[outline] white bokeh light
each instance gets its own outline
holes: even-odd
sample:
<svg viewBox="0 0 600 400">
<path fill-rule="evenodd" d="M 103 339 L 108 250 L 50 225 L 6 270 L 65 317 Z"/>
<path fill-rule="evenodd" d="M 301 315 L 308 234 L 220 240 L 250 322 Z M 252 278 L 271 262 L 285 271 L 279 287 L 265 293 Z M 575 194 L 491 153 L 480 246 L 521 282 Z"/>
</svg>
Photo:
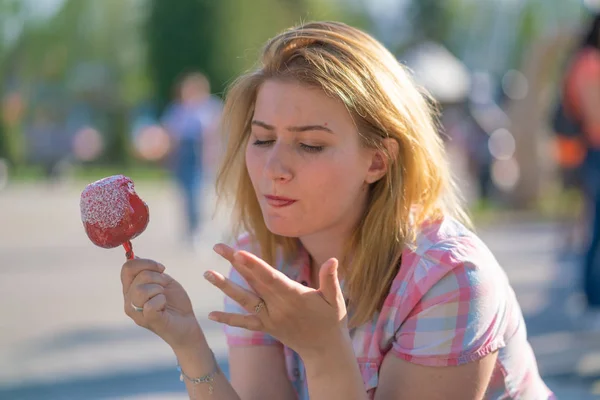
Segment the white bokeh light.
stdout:
<svg viewBox="0 0 600 400">
<path fill-rule="evenodd" d="M 516 143 L 514 138 L 512 134 L 507 129 L 501 128 L 494 131 L 490 136 L 488 143 L 488 148 L 493 157 L 500 160 L 507 160 L 513 157 L 516 147 Z"/>
<path fill-rule="evenodd" d="M 518 164 L 514 158 L 506 160 L 494 160 L 492 167 L 492 180 L 496 187 L 504 191 L 510 191 L 514 189 L 520 180 L 520 169 Z"/>
</svg>

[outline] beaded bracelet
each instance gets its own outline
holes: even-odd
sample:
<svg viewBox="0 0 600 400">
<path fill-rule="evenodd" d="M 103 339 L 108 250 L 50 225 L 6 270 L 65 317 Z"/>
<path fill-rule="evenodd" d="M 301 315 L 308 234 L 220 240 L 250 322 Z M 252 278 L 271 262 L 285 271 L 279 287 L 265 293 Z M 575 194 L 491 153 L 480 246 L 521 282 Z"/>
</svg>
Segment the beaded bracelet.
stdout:
<svg viewBox="0 0 600 400">
<path fill-rule="evenodd" d="M 177 364 L 177 368 L 180 374 L 180 381 L 184 382 L 184 379 L 195 385 L 197 384 L 205 383 L 209 383 L 209 395 L 213 394 L 214 389 L 212 384 L 216 375 L 220 372 L 220 369 L 214 354 L 211 349 L 211 353 L 215 368 L 212 372 L 197 378 L 192 378 L 186 375 L 179 364 L 179 361 Z M 192 398 L 196 397 L 195 396 L 195 386 L 194 387 L 194 393 L 192 393 Z"/>
</svg>

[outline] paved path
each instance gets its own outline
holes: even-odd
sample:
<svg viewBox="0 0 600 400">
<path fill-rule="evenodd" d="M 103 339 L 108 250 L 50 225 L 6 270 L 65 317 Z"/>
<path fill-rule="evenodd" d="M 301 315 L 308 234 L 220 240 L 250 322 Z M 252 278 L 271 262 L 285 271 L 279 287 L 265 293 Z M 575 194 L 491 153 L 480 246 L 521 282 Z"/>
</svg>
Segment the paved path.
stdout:
<svg viewBox="0 0 600 400">
<path fill-rule="evenodd" d="M 0 399 L 181 399 L 186 398 L 174 367 L 175 360 L 168 347 L 153 335 L 134 325 L 122 312 L 119 271 L 124 258 L 122 249 L 104 250 L 93 246 L 84 234 L 79 218 L 79 193 L 83 187 L 74 186 L 52 189 L 37 185 L 17 185 L 0 192 L 0 299 L 4 306 L 0 314 Z M 531 340 L 548 383 L 562 399 L 584 399 L 600 398 L 600 387 L 595 383 L 600 377 L 600 335 L 580 333 L 565 315 L 574 282 L 574 267 L 566 262 L 556 263 L 553 249 L 555 245 L 554 227 L 546 222 L 513 221 L 481 229 L 481 234 L 507 270 L 527 317 Z M 138 191 L 151 207 L 151 222 L 146 232 L 133 243 L 136 254 L 162 261 L 174 277 L 182 282 L 189 292 L 209 341 L 226 370 L 224 339 L 219 326 L 206 319 L 208 311 L 221 308 L 221 294 L 202 279 L 201 274 L 209 266 L 225 272 L 228 266 L 211 252 L 212 245 L 226 236 L 227 219 L 224 212 L 210 222 L 210 227 L 197 251 L 191 251 L 178 242 L 179 227 L 175 193 L 169 185 L 138 183 Z"/>
</svg>

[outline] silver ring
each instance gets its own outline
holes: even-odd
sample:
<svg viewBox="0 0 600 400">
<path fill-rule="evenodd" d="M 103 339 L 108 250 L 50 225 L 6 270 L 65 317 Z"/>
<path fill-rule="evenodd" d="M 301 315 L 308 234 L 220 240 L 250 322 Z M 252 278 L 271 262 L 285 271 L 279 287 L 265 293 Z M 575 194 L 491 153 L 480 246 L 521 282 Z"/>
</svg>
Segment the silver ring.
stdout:
<svg viewBox="0 0 600 400">
<path fill-rule="evenodd" d="M 260 299 L 259 303 L 255 306 L 254 311 L 255 314 L 257 314 L 264 308 L 265 304 L 264 300 Z"/>
<path fill-rule="evenodd" d="M 131 302 L 131 305 L 134 310 L 138 312 L 142 312 L 143 311 L 143 307 L 138 307 Z"/>
</svg>

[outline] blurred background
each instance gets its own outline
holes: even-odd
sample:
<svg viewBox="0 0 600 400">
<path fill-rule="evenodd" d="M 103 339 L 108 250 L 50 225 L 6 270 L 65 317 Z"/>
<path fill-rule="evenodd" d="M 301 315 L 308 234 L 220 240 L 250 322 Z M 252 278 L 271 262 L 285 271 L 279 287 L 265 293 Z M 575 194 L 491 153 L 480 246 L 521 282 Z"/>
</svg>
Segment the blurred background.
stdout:
<svg viewBox="0 0 600 400">
<path fill-rule="evenodd" d="M 581 40 L 600 1 L 559 0 L 0 0 L 0 301 L 0 399 L 186 399 L 170 349 L 156 337 L 133 324 L 123 313 L 119 273 L 124 258 L 122 249 L 104 250 L 93 246 L 84 233 L 79 215 L 79 195 L 87 183 L 119 172 L 133 178 L 138 192 L 151 208 L 151 221 L 145 233 L 134 241 L 136 255 L 160 260 L 191 294 L 197 314 L 223 368 L 226 372 L 225 343 L 220 327 L 205 318 L 209 311 L 221 308 L 222 296 L 201 278 L 207 267 L 227 272 L 227 266 L 210 250 L 217 241 L 228 240 L 228 210 L 215 211 L 213 177 L 219 152 L 216 130 L 226 84 L 252 65 L 263 42 L 281 30 L 303 21 L 322 19 L 340 20 L 368 31 L 387 46 L 441 105 L 440 130 L 446 140 L 453 168 L 479 232 L 507 271 L 525 314 L 530 338 L 545 380 L 561 399 L 600 399 L 600 316 L 587 311 L 582 296 L 584 258 L 591 235 L 590 200 L 578 179 L 581 156 L 564 143 L 553 122 L 564 79 L 564 71 Z"/>
</svg>

